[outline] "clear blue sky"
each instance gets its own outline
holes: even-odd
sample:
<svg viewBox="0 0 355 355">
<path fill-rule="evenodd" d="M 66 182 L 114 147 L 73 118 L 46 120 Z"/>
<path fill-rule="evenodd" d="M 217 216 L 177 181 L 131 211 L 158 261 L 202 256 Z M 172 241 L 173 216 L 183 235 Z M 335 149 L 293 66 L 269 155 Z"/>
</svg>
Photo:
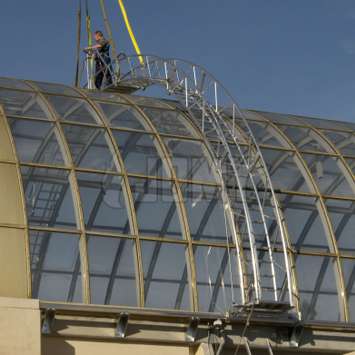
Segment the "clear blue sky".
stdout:
<svg viewBox="0 0 355 355">
<path fill-rule="evenodd" d="M 126 6 L 143 53 L 156 54 L 169 57 L 174 56 L 191 60 L 203 65 L 219 78 L 238 100 L 242 107 L 355 121 L 355 0 L 125 0 Z M 72 83 L 74 75 L 75 32 L 76 0 L 1 0 L 0 23 L 2 42 L 0 61 L 0 75 L 57 82 Z M 131 45 L 120 15 L 117 0 L 106 0 L 120 51 L 133 52 Z M 89 0 L 95 28 L 103 28 L 98 5 L 98 0 Z"/>
</svg>

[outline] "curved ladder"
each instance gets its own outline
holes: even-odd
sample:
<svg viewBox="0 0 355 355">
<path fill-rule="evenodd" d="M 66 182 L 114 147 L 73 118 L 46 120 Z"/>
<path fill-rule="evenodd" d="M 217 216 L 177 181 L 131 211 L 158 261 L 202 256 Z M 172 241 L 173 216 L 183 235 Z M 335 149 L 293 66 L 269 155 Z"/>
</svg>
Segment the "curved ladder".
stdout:
<svg viewBox="0 0 355 355">
<path fill-rule="evenodd" d="M 222 182 L 223 196 L 233 213 L 235 228 L 233 232 L 237 249 L 241 238 L 243 254 L 250 253 L 250 257 L 242 257 L 243 265 L 239 265 L 241 272 L 241 287 L 246 293 L 246 299 L 242 297 L 243 303 L 266 303 L 270 302 L 283 303 L 282 298 L 286 294 L 288 305 L 293 307 L 291 272 L 287 249 L 288 247 L 283 227 L 282 217 L 265 161 L 251 129 L 242 111 L 229 93 L 217 80 L 202 67 L 182 60 L 161 58 L 154 56 L 128 56 L 119 61 L 122 75 L 118 84 L 137 89 L 143 89 L 152 85 L 161 85 L 189 111 L 195 123 L 204 134 L 218 162 L 217 170 Z M 283 255 L 281 262 L 275 260 L 274 246 L 282 247 Z M 278 285 L 278 275 L 281 271 L 283 280 L 282 285 Z M 272 239 L 268 230 L 274 227 Z M 257 245 L 262 248 L 257 251 Z"/>
</svg>

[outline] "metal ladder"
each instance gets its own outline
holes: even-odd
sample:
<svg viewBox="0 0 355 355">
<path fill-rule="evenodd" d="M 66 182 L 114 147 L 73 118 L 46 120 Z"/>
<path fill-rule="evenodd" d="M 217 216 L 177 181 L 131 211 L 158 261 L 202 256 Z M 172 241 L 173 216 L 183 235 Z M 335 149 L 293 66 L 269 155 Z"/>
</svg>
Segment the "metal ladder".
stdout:
<svg viewBox="0 0 355 355">
<path fill-rule="evenodd" d="M 118 86 L 131 88 L 131 91 L 144 89 L 153 85 L 164 86 L 169 95 L 173 95 L 189 113 L 194 122 L 204 134 L 217 161 L 217 170 L 222 186 L 222 197 L 233 217 L 232 233 L 237 247 L 240 279 L 243 303 L 265 304 L 269 301 L 274 304 L 286 303 L 293 308 L 291 269 L 287 250 L 288 246 L 283 227 L 281 214 L 265 161 L 251 129 L 238 105 L 225 88 L 209 73 L 204 68 L 186 61 L 174 59 L 165 59 L 154 56 L 127 56 L 120 59 L 121 77 Z M 281 260 L 276 261 L 274 249 L 275 245 L 282 249 Z M 269 233 L 269 229 L 273 228 L 273 237 Z M 279 279 L 283 279 L 282 285 L 277 284 Z"/>
</svg>

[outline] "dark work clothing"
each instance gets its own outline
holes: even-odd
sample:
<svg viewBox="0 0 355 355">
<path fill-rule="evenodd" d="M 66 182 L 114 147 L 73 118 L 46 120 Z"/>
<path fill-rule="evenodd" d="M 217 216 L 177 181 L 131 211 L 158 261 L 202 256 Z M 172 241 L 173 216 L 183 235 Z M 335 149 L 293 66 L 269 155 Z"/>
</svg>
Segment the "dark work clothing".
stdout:
<svg viewBox="0 0 355 355">
<path fill-rule="evenodd" d="M 102 47 L 98 48 L 95 54 L 95 85 L 97 89 L 101 89 L 102 85 L 107 86 L 112 85 L 112 77 L 111 72 L 112 70 L 110 54 L 110 43 L 105 39 L 103 38 L 97 42 Z"/>
</svg>

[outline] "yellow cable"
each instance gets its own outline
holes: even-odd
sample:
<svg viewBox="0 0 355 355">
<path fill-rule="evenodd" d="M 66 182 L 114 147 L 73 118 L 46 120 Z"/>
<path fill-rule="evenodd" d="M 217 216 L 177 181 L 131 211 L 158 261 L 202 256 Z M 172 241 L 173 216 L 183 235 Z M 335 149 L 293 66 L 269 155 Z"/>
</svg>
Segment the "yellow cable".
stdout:
<svg viewBox="0 0 355 355">
<path fill-rule="evenodd" d="M 144 63 L 139 46 L 134 35 L 132 28 L 129 21 L 125 7 L 123 3 L 123 0 L 118 0 L 118 1 L 122 14 L 124 20 L 133 45 L 136 52 L 139 58 L 140 63 L 143 65 Z"/>
</svg>

